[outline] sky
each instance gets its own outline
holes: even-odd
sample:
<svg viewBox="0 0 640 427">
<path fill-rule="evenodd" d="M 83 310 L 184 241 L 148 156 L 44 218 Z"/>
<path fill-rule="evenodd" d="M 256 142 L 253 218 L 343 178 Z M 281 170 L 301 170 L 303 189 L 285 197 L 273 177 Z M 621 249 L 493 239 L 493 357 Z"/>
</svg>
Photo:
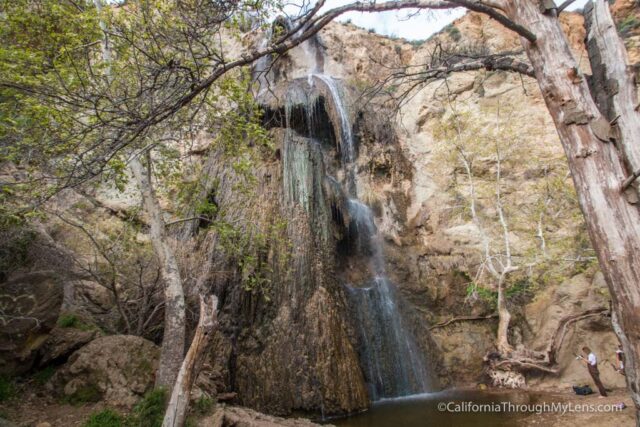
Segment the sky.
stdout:
<svg viewBox="0 0 640 427">
<path fill-rule="evenodd" d="M 349 20 L 356 25 L 368 29 L 373 29 L 379 34 L 404 38 L 410 40 L 422 40 L 437 32 L 456 19 L 463 15 L 465 11 L 462 7 L 453 10 L 435 11 L 423 11 L 418 15 L 407 18 L 408 11 L 395 11 L 375 13 L 350 12 L 341 16 L 338 20 L 344 22 Z M 328 0 L 322 10 L 326 10 L 352 2 L 354 0 Z M 589 0 L 578 0 L 567 9 L 574 10 L 582 8 Z M 557 5 L 563 2 L 556 0 Z"/>
</svg>

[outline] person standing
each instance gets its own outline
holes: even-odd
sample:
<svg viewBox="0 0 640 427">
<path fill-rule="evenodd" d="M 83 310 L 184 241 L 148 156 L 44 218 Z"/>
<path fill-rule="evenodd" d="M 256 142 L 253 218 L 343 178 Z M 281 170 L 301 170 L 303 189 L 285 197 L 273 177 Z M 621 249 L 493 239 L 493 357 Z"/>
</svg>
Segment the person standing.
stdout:
<svg viewBox="0 0 640 427">
<path fill-rule="evenodd" d="M 621 343 L 620 345 L 619 343 L 618 349 L 616 351 L 616 357 L 618 365 L 617 369 L 616 369 L 620 374 L 624 375 L 624 354 Z"/>
<path fill-rule="evenodd" d="M 595 353 L 592 352 L 589 347 L 584 346 L 582 350 L 586 357 L 586 359 L 583 357 L 580 359 L 587 363 L 588 370 L 592 378 L 602 397 L 606 397 L 607 395 L 606 390 L 600 379 L 599 375 L 599 371 L 597 365 L 597 359 Z"/>
</svg>

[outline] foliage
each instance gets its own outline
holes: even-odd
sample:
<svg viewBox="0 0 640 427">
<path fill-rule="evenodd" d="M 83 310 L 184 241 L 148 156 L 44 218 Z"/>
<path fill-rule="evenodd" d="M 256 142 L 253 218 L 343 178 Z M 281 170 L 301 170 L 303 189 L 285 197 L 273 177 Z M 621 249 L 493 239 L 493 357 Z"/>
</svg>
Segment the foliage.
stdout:
<svg viewBox="0 0 640 427">
<path fill-rule="evenodd" d="M 110 409 L 103 410 L 92 414 L 89 419 L 83 426 L 86 427 L 161 427 L 164 415 L 167 397 L 165 391 L 161 390 L 152 390 L 146 394 L 140 402 L 134 406 L 132 412 L 125 417 Z"/>
<path fill-rule="evenodd" d="M 626 36 L 633 32 L 636 29 L 640 28 L 640 19 L 632 13 L 624 19 L 618 23 L 618 31 L 622 36 Z"/>
<path fill-rule="evenodd" d="M 159 176 L 171 176 L 170 167 L 183 153 L 174 141 L 184 141 L 204 131 L 214 132 L 221 139 L 236 144 L 243 141 L 255 143 L 254 134 L 265 131 L 256 125 L 257 106 L 247 109 L 249 69 L 224 76 L 187 102 L 180 101 L 214 69 L 219 68 L 228 60 L 220 37 L 239 40 L 243 29 L 255 28 L 282 5 L 277 1 L 202 2 L 198 1 L 142 0 L 110 5 L 98 12 L 92 0 L 61 2 L 54 0 L 0 0 L 0 35 L 4 43 L 0 53 L 0 142 L 0 162 L 20 163 L 24 171 L 12 185 L 12 189 L 24 194 L 22 210 L 43 201 L 62 188 L 88 182 L 99 176 L 112 180 L 116 187 L 123 190 L 127 180 L 126 167 L 130 154 L 142 148 L 151 146 L 160 159 L 154 166 Z M 240 157 L 236 166 L 240 170 L 250 170 L 251 163 Z M 100 24 L 110 29 L 106 40 Z M 220 128 L 220 122 L 233 123 Z M 178 105 L 172 110 L 167 106 Z"/>
<path fill-rule="evenodd" d="M 42 385 L 46 384 L 53 376 L 55 374 L 56 370 L 54 366 L 50 365 L 33 374 L 33 378 L 37 384 Z"/>
<path fill-rule="evenodd" d="M 495 310 L 497 303 L 497 299 L 498 295 L 497 291 L 493 291 L 484 287 L 478 285 L 478 284 L 472 282 L 467 285 L 466 291 L 467 299 L 473 299 L 471 300 L 480 299 L 489 304 L 492 309 Z"/>
<path fill-rule="evenodd" d="M 15 396 L 15 388 L 13 383 L 10 379 L 5 376 L 0 376 L 0 403 L 11 399 Z"/>
<path fill-rule="evenodd" d="M 203 395 L 195 402 L 193 409 L 197 414 L 202 415 L 206 415 L 210 413 L 215 405 L 215 401 L 211 398 L 207 396 Z"/>
<path fill-rule="evenodd" d="M 71 313 L 64 313 L 58 318 L 57 325 L 64 328 L 73 328 L 85 331 L 95 330 L 97 326 L 86 323 L 75 314 Z"/>
<path fill-rule="evenodd" d="M 62 402 L 76 406 L 78 406 L 86 403 L 97 402 L 102 398 L 102 394 L 96 386 L 92 384 L 83 385 L 78 387 L 74 393 L 63 397 Z"/>
<path fill-rule="evenodd" d="M 161 427 L 167 402 L 167 392 L 162 389 L 156 389 L 147 393 L 139 403 L 135 405 L 132 412 L 128 418 L 126 425 L 130 427 Z"/>
<path fill-rule="evenodd" d="M 84 424 L 83 427 L 123 427 L 125 420 L 121 415 L 114 411 L 110 409 L 106 409 L 101 411 L 92 413 L 89 418 Z"/>
<path fill-rule="evenodd" d="M 457 42 L 461 40 L 462 36 L 459 29 L 453 24 L 448 24 L 444 29 L 444 30 L 453 41 Z"/>
</svg>

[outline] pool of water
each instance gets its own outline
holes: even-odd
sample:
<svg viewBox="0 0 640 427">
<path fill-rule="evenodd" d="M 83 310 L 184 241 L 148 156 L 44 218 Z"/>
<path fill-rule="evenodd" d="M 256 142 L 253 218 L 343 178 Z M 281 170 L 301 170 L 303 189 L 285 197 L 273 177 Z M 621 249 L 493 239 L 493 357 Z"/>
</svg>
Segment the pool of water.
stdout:
<svg viewBox="0 0 640 427">
<path fill-rule="evenodd" d="M 534 405 L 542 403 L 544 399 L 543 395 L 534 393 L 517 391 L 509 392 L 490 392 L 474 390 L 450 390 L 440 392 L 423 394 L 399 398 L 382 400 L 374 403 L 368 411 L 348 417 L 329 420 L 326 422 L 341 427 L 419 427 L 431 426 L 442 427 L 508 427 L 520 425 L 519 421 L 532 414 L 513 410 L 518 405 Z M 473 411 L 479 407 L 483 407 L 486 412 Z M 449 409 L 439 410 L 443 406 Z"/>
</svg>

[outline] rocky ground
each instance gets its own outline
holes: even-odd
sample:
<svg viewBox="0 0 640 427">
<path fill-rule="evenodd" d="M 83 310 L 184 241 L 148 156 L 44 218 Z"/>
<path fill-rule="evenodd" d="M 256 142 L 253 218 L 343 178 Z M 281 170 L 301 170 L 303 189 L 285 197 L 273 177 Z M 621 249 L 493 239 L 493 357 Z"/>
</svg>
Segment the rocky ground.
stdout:
<svg viewBox="0 0 640 427">
<path fill-rule="evenodd" d="M 635 413 L 632 402 L 625 389 L 615 389 L 605 398 L 601 398 L 596 393 L 588 396 L 579 396 L 569 392 L 561 394 L 557 392 L 553 393 L 549 393 L 549 398 L 543 400 L 547 402 L 561 402 L 576 405 L 592 405 L 597 408 L 598 405 L 613 405 L 621 402 L 625 404 L 626 408 L 618 412 L 590 412 L 586 411 L 567 413 L 547 413 L 531 415 L 525 419 L 522 425 L 527 426 L 548 426 L 559 427 L 582 426 L 615 427 L 628 427 L 635 426 Z"/>
</svg>

